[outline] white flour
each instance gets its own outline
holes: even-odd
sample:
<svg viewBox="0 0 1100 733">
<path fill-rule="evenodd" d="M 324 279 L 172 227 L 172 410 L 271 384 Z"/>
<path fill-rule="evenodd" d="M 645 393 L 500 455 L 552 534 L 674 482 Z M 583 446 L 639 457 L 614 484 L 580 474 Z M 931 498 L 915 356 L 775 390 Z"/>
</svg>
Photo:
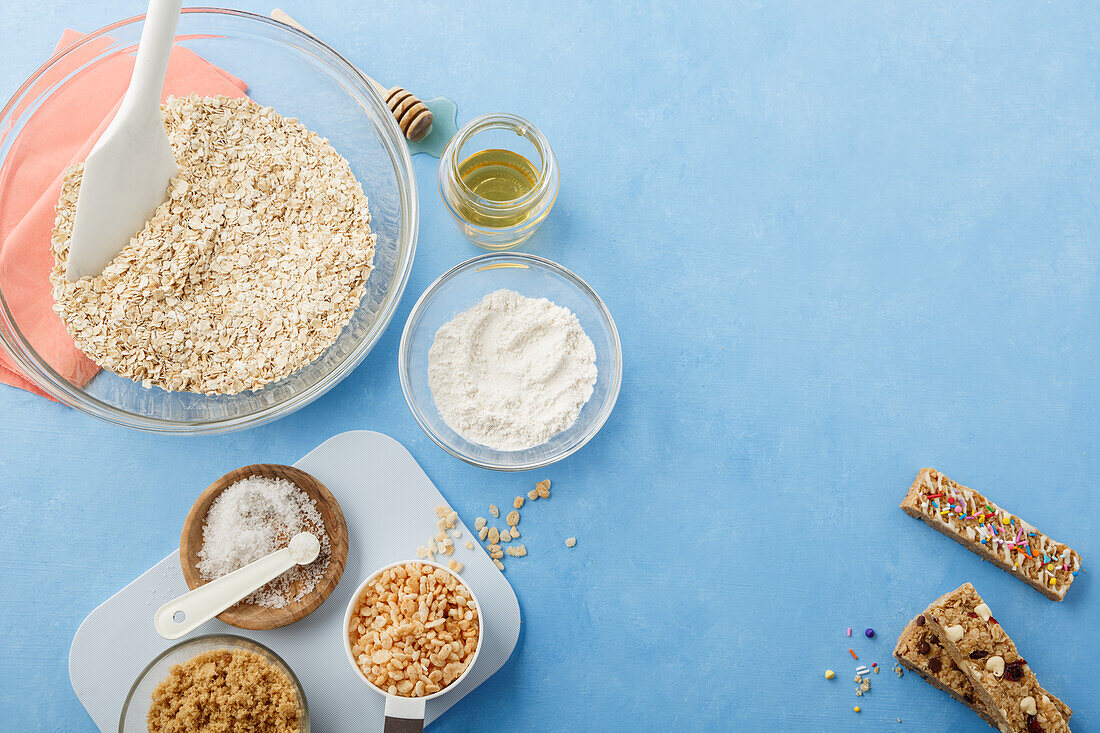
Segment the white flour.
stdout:
<svg viewBox="0 0 1100 733">
<path fill-rule="evenodd" d="M 597 375 L 595 347 L 572 312 L 544 298 L 529 298 L 504 289 L 487 294 L 478 305 L 457 315 L 437 330 L 429 355 L 428 379 L 435 403 L 446 424 L 466 439 L 498 450 L 520 450 L 540 445 L 571 426 L 592 394 Z"/>
</svg>

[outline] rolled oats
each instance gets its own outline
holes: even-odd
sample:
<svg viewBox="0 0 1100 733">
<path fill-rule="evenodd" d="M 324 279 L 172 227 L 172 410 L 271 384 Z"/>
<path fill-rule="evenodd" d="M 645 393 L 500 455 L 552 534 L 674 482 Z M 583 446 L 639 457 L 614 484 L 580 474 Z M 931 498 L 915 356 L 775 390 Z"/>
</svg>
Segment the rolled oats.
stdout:
<svg viewBox="0 0 1100 733">
<path fill-rule="evenodd" d="M 83 164 L 67 171 L 58 203 L 52 243 L 54 308 L 79 347 L 95 363 L 135 382 L 171 390 L 224 395 L 259 389 L 308 365 L 335 341 L 359 305 L 372 267 L 375 246 L 366 199 L 348 164 L 327 141 L 295 121 L 247 99 L 174 97 L 161 107 L 165 125 L 180 171 L 170 184 L 167 199 L 100 275 L 69 283 L 65 271 Z"/>
</svg>

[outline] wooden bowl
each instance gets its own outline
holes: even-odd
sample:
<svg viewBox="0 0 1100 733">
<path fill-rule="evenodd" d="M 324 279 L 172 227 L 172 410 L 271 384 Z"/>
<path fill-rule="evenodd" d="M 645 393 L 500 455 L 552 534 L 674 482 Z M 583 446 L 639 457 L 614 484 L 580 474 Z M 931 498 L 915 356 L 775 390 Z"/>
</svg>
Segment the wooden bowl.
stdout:
<svg viewBox="0 0 1100 733">
<path fill-rule="evenodd" d="M 314 501 L 320 514 L 330 541 L 330 560 L 324 575 L 308 595 L 281 608 L 273 609 L 241 601 L 216 617 L 234 627 L 251 630 L 262 630 L 278 628 L 298 621 L 317 609 L 337 586 L 345 567 L 348 548 L 347 526 L 340 506 L 326 487 L 311 475 L 294 467 L 276 464 L 257 464 L 236 469 L 218 479 L 205 490 L 194 503 L 184 523 L 180 544 L 180 557 L 183 574 L 190 589 L 194 589 L 208 582 L 202 578 L 197 567 L 203 540 L 203 529 L 207 513 L 216 497 L 225 489 L 240 480 L 254 476 L 286 480 L 294 484 Z"/>
</svg>

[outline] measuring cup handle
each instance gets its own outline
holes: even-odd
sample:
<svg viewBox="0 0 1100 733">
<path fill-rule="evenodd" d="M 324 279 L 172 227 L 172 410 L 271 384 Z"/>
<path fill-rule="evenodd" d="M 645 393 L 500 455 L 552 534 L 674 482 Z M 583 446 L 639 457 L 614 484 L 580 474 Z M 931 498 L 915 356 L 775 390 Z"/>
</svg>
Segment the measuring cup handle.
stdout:
<svg viewBox="0 0 1100 733">
<path fill-rule="evenodd" d="M 424 720 L 418 720 L 398 718 L 393 718 L 387 716 L 385 720 L 384 733 L 422 733 L 424 725 Z"/>
<path fill-rule="evenodd" d="M 387 694 L 386 699 L 384 733 L 422 733 L 424 725 L 425 700 L 421 698 L 405 698 Z"/>
</svg>

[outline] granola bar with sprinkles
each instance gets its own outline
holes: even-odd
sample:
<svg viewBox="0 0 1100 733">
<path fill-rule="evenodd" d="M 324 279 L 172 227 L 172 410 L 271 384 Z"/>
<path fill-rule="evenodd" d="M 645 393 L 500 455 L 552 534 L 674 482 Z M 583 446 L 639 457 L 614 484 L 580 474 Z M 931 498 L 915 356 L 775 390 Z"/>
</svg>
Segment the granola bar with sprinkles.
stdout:
<svg viewBox="0 0 1100 733">
<path fill-rule="evenodd" d="M 1063 543 L 1054 540 L 1017 516 L 1003 509 L 976 491 L 953 481 L 934 469 L 925 467 L 919 473 L 900 506 L 908 514 L 925 522 L 935 529 L 960 543 L 982 558 L 1015 575 L 1053 600 L 1061 601 L 1081 569 L 1081 559 L 1078 553 Z"/>
</svg>

